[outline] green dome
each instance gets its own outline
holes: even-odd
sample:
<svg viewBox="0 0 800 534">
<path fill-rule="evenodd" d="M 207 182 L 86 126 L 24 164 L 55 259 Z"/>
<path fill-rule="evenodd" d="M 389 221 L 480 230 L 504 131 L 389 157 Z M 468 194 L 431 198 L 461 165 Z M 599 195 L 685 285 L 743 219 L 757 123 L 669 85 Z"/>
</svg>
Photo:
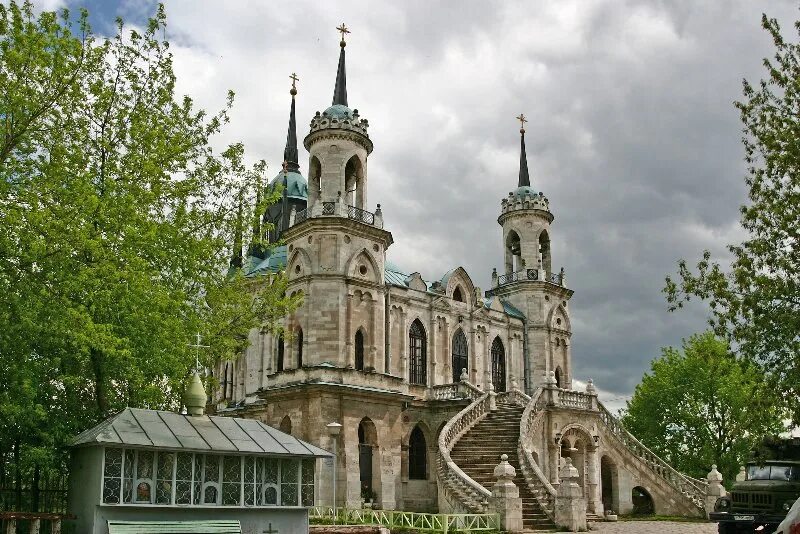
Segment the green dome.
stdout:
<svg viewBox="0 0 800 534">
<path fill-rule="evenodd" d="M 308 187 L 306 179 L 298 172 L 287 172 L 287 197 L 307 200 L 308 196 Z M 283 184 L 283 177 L 284 173 L 281 171 L 270 183 L 271 187 L 279 183 Z"/>
<path fill-rule="evenodd" d="M 354 116 L 353 111 L 349 107 L 340 104 L 336 104 L 328 108 L 323 112 L 323 116 L 326 116 L 331 119 L 335 118 L 336 119 L 341 120 L 346 119 L 353 120 Z"/>
<path fill-rule="evenodd" d="M 539 195 L 532 187 L 528 186 L 519 186 L 512 194 L 516 197 L 531 196 L 531 197 Z"/>
</svg>

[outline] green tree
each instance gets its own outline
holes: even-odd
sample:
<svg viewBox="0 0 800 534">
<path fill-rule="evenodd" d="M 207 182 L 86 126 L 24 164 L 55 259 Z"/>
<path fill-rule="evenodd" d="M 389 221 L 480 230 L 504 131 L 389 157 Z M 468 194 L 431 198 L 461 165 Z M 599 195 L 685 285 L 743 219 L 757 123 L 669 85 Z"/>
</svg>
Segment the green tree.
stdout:
<svg viewBox="0 0 800 534">
<path fill-rule="evenodd" d="M 759 367 L 749 362 L 741 361 L 731 354 L 725 341 L 715 337 L 711 331 L 693 336 L 683 342 L 683 351 L 670 347 L 662 349 L 662 355 L 651 362 L 651 371 L 645 374 L 628 404 L 622 420 L 625 427 L 647 446 L 680 471 L 695 477 L 704 477 L 715 463 L 727 482 L 732 481 L 751 450 L 763 437 L 785 430 L 782 421 L 783 412 L 777 395 L 766 386 Z"/>
<path fill-rule="evenodd" d="M 84 10 L 74 24 L 68 12 L 36 14 L 30 2 L 0 5 L 0 376 L 0 452 L 13 450 L 23 463 L 46 464 L 70 436 L 127 405 L 175 409 L 194 356 L 187 345 L 199 331 L 211 349 L 201 354 L 207 366 L 242 351 L 251 327 L 280 330 L 279 318 L 295 307 L 298 300 L 285 297 L 285 277 L 278 272 L 269 283 L 255 283 L 228 269 L 232 239 L 243 222 L 239 207 L 255 197 L 264 171 L 263 161 L 248 167 L 241 143 L 216 153 L 211 143 L 226 122 L 234 94 L 229 93 L 226 107 L 214 115 L 195 108 L 190 97 L 178 98 L 166 30 L 166 18 L 161 5 L 143 32 L 127 31 L 119 20 L 116 35 L 106 40 L 93 36 Z M 257 216 L 280 193 L 272 191 L 255 208 Z"/>
<path fill-rule="evenodd" d="M 729 270 L 713 260 L 706 250 L 694 273 L 681 259 L 677 280 L 667 277 L 665 290 L 671 311 L 679 308 L 693 296 L 708 300 L 711 308 L 710 323 L 717 334 L 725 337 L 736 346 L 740 354 L 762 365 L 770 378 L 792 406 L 794 422 L 800 422 L 800 118 L 797 111 L 800 106 L 800 44 L 784 41 L 777 21 L 763 15 L 761 24 L 771 36 L 776 50 L 773 58 L 763 60 L 768 76 L 757 84 L 743 82 L 744 99 L 736 104 L 744 126 L 744 143 L 748 173 L 745 180 L 749 190 L 749 202 L 741 208 L 741 224 L 749 235 L 743 243 L 729 246 L 733 259 Z M 800 21 L 794 26 L 800 30 Z"/>
</svg>

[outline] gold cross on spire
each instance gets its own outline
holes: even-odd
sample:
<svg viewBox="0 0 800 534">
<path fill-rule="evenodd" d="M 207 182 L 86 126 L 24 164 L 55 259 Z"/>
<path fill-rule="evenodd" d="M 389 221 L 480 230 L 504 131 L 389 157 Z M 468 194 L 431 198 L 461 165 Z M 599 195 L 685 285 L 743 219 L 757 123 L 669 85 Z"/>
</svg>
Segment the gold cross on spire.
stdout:
<svg viewBox="0 0 800 534">
<path fill-rule="evenodd" d="M 345 35 L 350 33 L 349 29 L 346 27 L 345 23 L 342 23 L 341 25 L 336 28 L 341 34 L 341 43 L 342 47 L 345 43 Z"/>
<path fill-rule="evenodd" d="M 525 129 L 524 126 L 526 122 L 528 122 L 529 121 L 525 118 L 524 114 L 521 114 L 515 118 L 519 120 L 521 124 L 520 133 L 525 133 Z"/>
<path fill-rule="evenodd" d="M 300 80 L 299 79 L 296 74 L 296 73 L 293 72 L 289 77 L 292 81 L 292 86 L 290 92 L 291 95 L 293 96 L 297 94 L 296 86 L 296 82 Z"/>
</svg>

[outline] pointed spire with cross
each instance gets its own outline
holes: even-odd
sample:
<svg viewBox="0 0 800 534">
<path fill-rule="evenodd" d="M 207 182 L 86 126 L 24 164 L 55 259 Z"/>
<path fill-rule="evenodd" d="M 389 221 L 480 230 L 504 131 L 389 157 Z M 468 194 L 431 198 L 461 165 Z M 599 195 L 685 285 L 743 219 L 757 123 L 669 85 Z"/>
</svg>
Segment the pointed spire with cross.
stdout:
<svg viewBox="0 0 800 534">
<path fill-rule="evenodd" d="M 340 54 L 337 72 L 336 82 L 332 105 L 339 105 L 348 106 L 347 98 L 346 81 L 345 56 L 345 49 L 346 43 L 344 39 L 345 35 L 350 33 L 350 32 L 343 22 L 339 27 L 335 28 L 343 35 L 340 42 Z"/>
<path fill-rule="evenodd" d="M 520 159 L 520 163 L 518 187 L 530 186 L 530 180 L 527 161 L 525 142 L 525 130 L 524 125 L 528 121 L 522 113 L 515 118 L 520 121 L 521 146 Z"/>
<path fill-rule="evenodd" d="M 344 22 L 341 25 L 336 28 L 341 34 L 341 38 L 340 45 L 342 47 L 346 46 L 345 37 L 345 35 L 350 33 L 349 29 L 346 26 Z"/>
</svg>

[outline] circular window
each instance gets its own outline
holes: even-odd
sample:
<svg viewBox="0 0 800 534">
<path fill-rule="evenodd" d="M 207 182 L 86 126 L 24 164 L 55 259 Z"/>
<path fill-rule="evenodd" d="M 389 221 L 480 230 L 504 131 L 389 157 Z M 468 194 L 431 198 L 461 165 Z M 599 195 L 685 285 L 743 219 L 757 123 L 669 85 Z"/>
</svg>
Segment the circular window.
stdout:
<svg viewBox="0 0 800 534">
<path fill-rule="evenodd" d="M 299 274 L 301 270 L 301 269 L 300 265 L 296 265 L 295 269 L 295 273 Z"/>
<path fill-rule="evenodd" d="M 379 246 L 376 244 L 374 245 L 373 246 L 373 250 L 376 252 L 380 251 L 379 250 Z"/>
<path fill-rule="evenodd" d="M 556 323 L 557 325 L 561 325 L 562 322 L 560 318 L 557 318 Z"/>
<path fill-rule="evenodd" d="M 349 243 L 351 242 L 351 238 L 347 235 L 344 236 L 344 241 L 345 243 Z"/>
<path fill-rule="evenodd" d="M 364 264 L 359 267 L 359 271 L 361 275 L 366 275 L 367 273 L 367 268 Z"/>
</svg>

